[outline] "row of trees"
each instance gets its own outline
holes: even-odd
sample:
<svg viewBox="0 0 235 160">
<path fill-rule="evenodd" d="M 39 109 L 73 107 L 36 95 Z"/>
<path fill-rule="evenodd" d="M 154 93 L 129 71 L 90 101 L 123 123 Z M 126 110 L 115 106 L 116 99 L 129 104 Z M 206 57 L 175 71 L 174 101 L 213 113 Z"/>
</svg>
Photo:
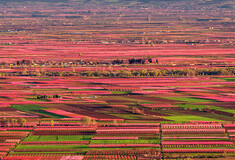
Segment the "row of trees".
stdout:
<svg viewBox="0 0 235 160">
<path fill-rule="evenodd" d="M 180 153 L 182 154 L 176 153 L 164 153 L 164 157 L 170 159 L 174 158 L 175 159 L 179 159 L 192 160 L 196 158 L 210 158 L 210 159 L 214 158 L 212 159 L 217 158 L 215 159 L 219 158 L 223 158 L 228 156 L 227 152 L 222 152 L 224 153 L 215 153 L 217 154 L 212 153 L 208 154 L 209 153 L 200 153 L 199 155 L 197 154 L 194 155 L 189 153 L 184 154 Z"/>
<path fill-rule="evenodd" d="M 21 126 L 21 127 L 25 126 L 26 122 L 26 119 L 22 118 L 17 119 L 13 118 L 10 119 L 5 118 L 1 119 L 1 125 L 4 127 L 8 127 L 10 122 L 11 126 L 14 126 L 12 127 L 17 126 Z"/>
<path fill-rule="evenodd" d="M 87 117 L 82 117 L 81 120 L 84 124 L 85 125 L 87 126 L 92 125 L 96 125 L 96 121 L 91 119 L 91 117 L 85 116 Z M 54 122 L 55 124 L 54 120 L 50 120 L 49 124 L 50 126 L 54 126 Z M 39 124 L 40 126 L 40 121 Z"/>
<path fill-rule="evenodd" d="M 129 64 L 143 64 L 150 63 L 158 63 L 158 60 L 155 60 L 156 61 L 154 62 L 154 58 L 153 60 L 151 57 L 146 58 L 148 59 L 143 58 L 135 59 L 129 59 Z"/>
<path fill-rule="evenodd" d="M 81 60 L 67 60 L 59 62 L 53 61 L 45 61 L 27 60 L 19 60 L 13 63 L 0 62 L 0 66 L 3 67 L 8 66 L 27 67 L 43 66 L 58 67 L 62 67 L 86 65 L 95 65 L 104 64 L 108 65 L 125 64 L 139 64 L 154 63 L 158 63 L 158 60 L 155 58 L 151 58 L 153 57 L 149 56 L 146 58 L 136 58 L 121 60 L 123 59 L 118 59 L 111 61 L 103 60 L 105 61 L 88 61 L 80 59 Z M 79 56 L 82 56 L 82 53 L 78 53 Z"/>
<path fill-rule="evenodd" d="M 175 77 L 182 76 L 194 76 L 215 75 L 217 76 L 222 75 L 235 75 L 235 67 L 229 67 L 225 68 L 197 68 L 179 69 L 167 70 L 169 69 L 160 70 L 156 69 L 152 69 L 132 70 L 127 69 L 125 70 L 118 70 L 114 71 L 112 70 L 104 71 L 106 70 L 88 71 L 83 71 L 75 72 L 74 70 L 71 72 L 67 72 L 53 71 L 55 72 L 47 71 L 43 71 L 43 72 L 38 70 L 36 71 L 31 71 L 23 70 L 22 72 L 6 73 L 0 73 L 0 76 L 77 76 L 98 77 L 147 77 L 168 76 L 177 76 Z"/>
<path fill-rule="evenodd" d="M 128 70 L 108 71 L 85 71 L 78 73 L 82 76 L 95 77 L 147 77 L 166 76 L 194 76 L 213 75 L 235 75 L 235 68 L 233 67 L 229 67 L 227 68 L 208 68 L 186 69 L 166 70 L 151 69 L 149 70 L 145 69 L 139 70 Z"/>
<path fill-rule="evenodd" d="M 95 121 L 97 120 L 92 119 L 91 117 L 90 117 L 86 116 L 81 118 L 81 123 L 82 121 L 83 125 L 87 126 L 94 125 L 92 126 L 101 125 Z M 49 126 L 54 126 L 55 125 L 55 121 L 51 119 L 49 122 Z M 118 125 L 118 122 L 115 118 L 113 121 L 113 125 Z M 43 121 L 39 121 L 39 126 L 41 126 Z"/>
<path fill-rule="evenodd" d="M 17 126 L 24 127 L 26 124 L 26 119 L 24 118 L 14 119 L 16 118 L 6 119 L 8 118 L 4 118 L 0 120 L 0 122 L 1 126 L 6 127 L 12 126 L 13 127 Z M 97 122 L 93 119 L 91 117 L 85 116 L 86 117 L 82 117 L 81 120 L 82 123 L 87 126 L 92 125 L 97 125 Z M 54 120 L 50 120 L 49 123 L 50 126 L 54 126 L 55 123 Z M 116 125 L 117 125 L 118 121 L 117 123 L 117 120 L 114 119 L 113 124 Z M 39 126 L 41 126 L 42 122 L 43 121 L 39 121 Z"/>
<path fill-rule="evenodd" d="M 49 96 L 47 95 L 37 95 L 37 99 L 41 99 L 52 98 L 60 98 L 60 96 L 58 95 Z"/>
</svg>

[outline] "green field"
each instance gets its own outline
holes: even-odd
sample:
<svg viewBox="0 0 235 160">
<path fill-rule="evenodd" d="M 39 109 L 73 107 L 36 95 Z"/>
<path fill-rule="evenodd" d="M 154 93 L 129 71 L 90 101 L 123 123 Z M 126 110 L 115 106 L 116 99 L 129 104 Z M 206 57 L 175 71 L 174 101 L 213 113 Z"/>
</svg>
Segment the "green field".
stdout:
<svg viewBox="0 0 235 160">
<path fill-rule="evenodd" d="M 157 139 L 153 139 L 149 140 L 93 140 L 92 139 L 91 144 L 155 144 L 159 143 L 159 140 Z"/>
<path fill-rule="evenodd" d="M 217 78 L 215 79 L 219 79 L 226 80 L 228 82 L 234 82 L 235 80 L 235 78 Z"/>
<path fill-rule="evenodd" d="M 197 108 L 202 109 L 206 109 L 208 107 L 210 109 L 219 110 L 217 111 L 222 111 L 226 112 L 233 113 L 235 114 L 235 110 L 231 109 L 226 109 L 222 107 L 213 106 L 209 105 L 210 106 L 203 105 L 199 105 L 185 104 L 174 104 L 177 106 L 184 108 L 191 108 L 192 110 L 199 109 Z"/>
<path fill-rule="evenodd" d="M 48 135 L 44 136 L 39 136 L 31 135 L 24 140 L 24 141 L 28 142 L 39 141 L 87 141 L 92 140 L 90 139 L 94 136 L 92 135 L 51 135 L 53 136 Z"/>
<path fill-rule="evenodd" d="M 43 115 L 50 116 L 52 118 L 58 119 L 61 118 L 68 118 L 65 116 L 59 115 L 52 113 L 44 111 L 43 109 L 47 108 L 45 107 L 44 107 L 37 105 L 31 104 L 33 105 L 12 105 L 11 107 L 20 111 L 31 113 L 38 113 Z"/>
<path fill-rule="evenodd" d="M 18 149 L 30 150 L 37 149 L 79 149 L 86 148 L 89 146 L 87 145 L 63 145 L 59 144 L 57 145 L 19 145 L 15 148 Z"/>
<path fill-rule="evenodd" d="M 130 91 L 113 91 L 110 93 L 115 94 L 130 94 L 132 92 Z"/>
<path fill-rule="evenodd" d="M 193 103 L 208 102 L 217 102 L 215 100 L 203 99 L 191 97 L 164 97 L 165 99 L 174 100 L 188 102 Z"/>
<path fill-rule="evenodd" d="M 190 121 L 223 121 L 221 120 L 210 118 L 204 117 L 192 115 L 182 115 L 180 116 L 166 116 L 165 119 L 169 120 L 173 120 L 173 121 L 181 123 L 181 122 Z"/>
<path fill-rule="evenodd" d="M 12 105 L 11 107 L 18 110 L 25 112 L 33 111 L 38 110 L 40 110 L 46 107 L 42 107 L 38 105 L 32 105 L 34 104 L 30 105 Z"/>
</svg>

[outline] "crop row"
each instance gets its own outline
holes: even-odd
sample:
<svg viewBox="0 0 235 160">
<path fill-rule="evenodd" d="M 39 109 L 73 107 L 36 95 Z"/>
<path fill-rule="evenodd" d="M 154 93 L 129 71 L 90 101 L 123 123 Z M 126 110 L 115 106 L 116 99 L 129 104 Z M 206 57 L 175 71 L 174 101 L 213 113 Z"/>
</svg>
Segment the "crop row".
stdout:
<svg viewBox="0 0 235 160">
<path fill-rule="evenodd" d="M 222 128 L 222 125 L 216 125 L 218 124 L 214 125 L 208 124 L 204 125 L 206 124 L 202 125 L 189 124 L 185 125 L 187 124 L 180 124 L 174 125 L 170 124 L 172 125 L 167 124 L 163 124 L 161 125 L 163 129 L 170 128 L 174 129 L 177 128 L 182 128 L 191 129 L 189 128 L 194 129 L 204 128 L 209 129 L 218 128 Z"/>
<path fill-rule="evenodd" d="M 158 139 L 139 139 L 137 140 L 93 140 L 89 143 L 92 144 L 153 144 L 158 143 Z"/>
<path fill-rule="evenodd" d="M 150 129 L 154 129 L 159 130 L 159 127 L 146 127 L 140 126 L 142 127 L 98 127 L 97 131 L 98 130 L 123 130 L 121 129 L 130 130 L 128 129 L 133 130 L 141 130 L 139 129 L 143 130 Z"/>
<path fill-rule="evenodd" d="M 99 121 L 106 122 L 111 122 L 109 121 L 113 122 L 114 119 L 106 119 L 100 118 L 99 117 Z M 124 122 L 124 119 L 115 119 L 116 120 L 119 122 Z"/>
<path fill-rule="evenodd" d="M 122 134 L 126 134 L 126 135 L 130 134 L 128 135 L 133 134 L 143 135 L 146 134 L 157 134 L 160 132 L 158 131 L 104 131 L 96 133 L 99 135 L 102 134 L 104 134 L 108 136 L 112 134 L 116 134 L 114 135 L 118 134 L 119 135 Z"/>
<path fill-rule="evenodd" d="M 124 139 L 129 140 L 136 140 L 139 138 L 137 137 L 94 137 L 91 139 L 96 140 L 126 140 Z"/>
<path fill-rule="evenodd" d="M 172 144 L 173 145 L 161 145 L 165 148 L 205 148 L 203 149 L 208 148 L 234 148 L 234 145 L 232 144 L 205 144 L 207 145 L 203 144 L 187 144 L 189 145 L 180 144 L 176 145 Z"/>
<path fill-rule="evenodd" d="M 212 134 L 219 133 L 225 133 L 225 129 L 163 129 L 163 131 L 162 129 L 163 133 L 204 133 L 202 134 L 208 133 Z"/>
<path fill-rule="evenodd" d="M 0 152 L 8 152 L 10 148 L 13 148 L 11 147 L 0 147 Z"/>
<path fill-rule="evenodd" d="M 73 130 L 75 131 L 67 130 L 69 131 L 65 130 L 67 131 L 44 131 L 32 132 L 31 136 L 32 135 L 39 136 L 56 135 L 91 135 L 95 133 L 94 131 L 79 131 Z"/>
<path fill-rule="evenodd" d="M 133 126 L 137 127 L 141 127 L 152 126 L 153 127 L 160 126 L 160 123 L 119 123 L 114 126 L 117 126 L 124 127 L 122 126 L 129 127 L 133 127 Z M 115 125 L 112 123 L 107 123 L 105 125 L 109 126 L 113 126 Z"/>
<path fill-rule="evenodd" d="M 138 133 L 143 133 L 141 134 L 146 133 L 159 133 L 159 129 L 126 129 L 128 130 L 122 129 L 118 129 L 114 130 L 97 130 L 96 132 L 99 134 L 120 134 L 124 133 L 128 134 L 131 133 L 129 134 Z"/>
<path fill-rule="evenodd" d="M 38 156 L 34 155 L 36 156 L 9 156 L 2 159 L 5 160 L 61 160 L 63 156 L 56 155 L 50 156 Z"/>
<path fill-rule="evenodd" d="M 77 153 L 27 153 L 29 152 L 25 153 L 15 152 L 11 152 L 9 155 L 9 157 L 22 157 L 22 156 L 27 158 L 28 157 L 33 157 L 42 156 L 43 158 L 46 157 L 60 156 L 73 155 L 77 155 Z"/>
<path fill-rule="evenodd" d="M 233 158 L 227 158 L 235 154 L 231 153 L 228 153 L 224 152 L 225 153 L 164 153 L 164 159 L 193 159 L 198 160 L 196 159 L 207 160 L 211 159 L 216 160 L 222 160 L 220 159 L 228 160 L 226 159 L 230 160 L 233 160 Z"/>
<path fill-rule="evenodd" d="M 19 143 L 20 141 L 20 139 L 7 139 L 6 138 L 5 143 Z"/>
<path fill-rule="evenodd" d="M 229 153 L 235 153 L 235 149 L 163 149 L 163 152 L 168 153 L 222 153 L 226 152 Z"/>
<path fill-rule="evenodd" d="M 38 126 L 34 128 L 37 129 L 54 129 L 63 128 L 61 129 L 68 128 L 73 128 L 88 129 L 94 129 L 97 127 L 95 126 L 75 126 L 71 125 L 73 126 Z"/>
<path fill-rule="evenodd" d="M 83 160 L 95 160 L 93 159 L 98 160 L 109 160 L 107 159 L 114 160 L 136 160 L 137 158 L 137 157 L 133 155 L 134 156 L 120 155 L 94 155 L 96 156 L 92 155 L 86 155 Z"/>
<path fill-rule="evenodd" d="M 16 131 L 14 130 L 20 131 L 24 130 L 22 131 L 27 130 L 28 131 L 29 130 L 33 130 L 33 127 L 3 127 L 5 128 L 0 128 L 0 131 L 9 131 L 13 130 Z"/>
<path fill-rule="evenodd" d="M 207 145 L 222 144 L 233 144 L 233 142 L 227 141 L 221 141 L 223 142 L 219 141 L 215 141 L 213 142 L 214 141 L 207 142 L 209 141 L 205 142 L 207 141 L 201 142 L 193 142 L 187 141 L 189 142 L 182 142 L 180 141 L 176 142 L 172 142 L 168 141 L 166 142 L 162 142 L 163 145 Z"/>
<path fill-rule="evenodd" d="M 137 129 L 139 128 L 135 129 L 121 129 L 118 128 L 114 129 L 110 129 L 108 130 L 104 129 L 100 129 L 99 131 L 99 129 L 95 132 L 114 132 L 117 131 L 115 132 L 129 131 L 150 131 L 157 132 L 158 131 L 159 133 L 159 128 L 149 129 Z"/>
<path fill-rule="evenodd" d="M 118 137 L 116 136 L 121 137 L 139 137 L 139 138 L 141 137 L 146 139 L 150 138 L 152 139 L 156 137 L 157 135 L 158 137 L 158 133 L 117 133 L 119 134 L 113 133 L 99 133 L 95 134 L 95 137 L 101 137 L 99 138 L 103 137 L 101 138 L 105 137 L 103 138 L 108 137 Z"/>
<path fill-rule="evenodd" d="M 215 137 L 213 136 L 218 137 L 224 137 L 225 135 L 225 133 L 189 133 L 191 134 L 187 133 L 181 132 L 183 133 L 178 132 L 180 133 L 163 133 L 162 136 L 165 137 L 170 137 L 174 138 L 177 137 L 175 138 L 180 137 L 188 137 L 186 136 L 191 137 L 196 137 L 200 138 L 201 137 L 208 137 L 206 136 L 211 137 Z"/>
<path fill-rule="evenodd" d="M 140 147 L 160 147 L 160 145 L 158 144 L 93 144 L 89 145 L 89 148 L 127 148 L 131 147 L 129 148 L 135 147 L 133 148 Z"/>
<path fill-rule="evenodd" d="M 34 129 L 34 131 L 94 131 L 97 129 L 93 128 L 68 128 L 64 127 L 66 128 L 46 128 Z"/>
<path fill-rule="evenodd" d="M 54 149 L 50 148 L 51 149 L 15 149 L 14 152 L 83 152 L 83 149 L 78 148 L 76 149 L 70 149 L 72 148 L 67 149 L 63 148 L 64 149 L 58 148 Z"/>
<path fill-rule="evenodd" d="M 223 136 L 225 137 L 215 137 L 217 136 L 214 137 L 210 136 L 212 137 L 203 136 L 201 137 L 162 137 L 162 139 L 228 139 L 228 137 Z"/>
<path fill-rule="evenodd" d="M 36 144 L 41 145 L 56 144 L 62 144 L 60 145 L 65 144 L 88 144 L 91 142 L 89 141 L 42 141 L 38 142 L 23 142 L 20 144 L 29 145 L 35 145 Z"/>
<path fill-rule="evenodd" d="M 11 137 L 24 137 L 30 133 L 28 132 L 11 132 L 5 131 L 7 132 L 0 132 L 0 136 Z"/>
<path fill-rule="evenodd" d="M 87 155 L 134 155 L 149 154 L 155 154 L 160 151 L 156 149 L 120 149 L 122 150 L 117 149 L 101 150 L 97 150 L 93 149 L 95 150 L 88 150 L 86 154 Z"/>
<path fill-rule="evenodd" d="M 0 146 L 13 146 L 17 143 L 0 143 Z"/>
<path fill-rule="evenodd" d="M 224 124 L 223 126 L 226 128 L 235 128 L 235 124 Z"/>
<path fill-rule="evenodd" d="M 232 130 L 227 130 L 228 133 L 235 133 L 235 129 L 230 129 Z"/>
<path fill-rule="evenodd" d="M 77 126 L 81 126 L 82 123 L 77 123 L 79 122 L 74 123 L 70 122 L 72 123 L 67 123 L 55 122 L 53 127 L 57 127 L 68 126 L 75 126 L 73 127 Z M 40 127 L 46 127 L 50 126 L 50 123 L 48 122 L 41 122 L 40 125 Z"/>
</svg>

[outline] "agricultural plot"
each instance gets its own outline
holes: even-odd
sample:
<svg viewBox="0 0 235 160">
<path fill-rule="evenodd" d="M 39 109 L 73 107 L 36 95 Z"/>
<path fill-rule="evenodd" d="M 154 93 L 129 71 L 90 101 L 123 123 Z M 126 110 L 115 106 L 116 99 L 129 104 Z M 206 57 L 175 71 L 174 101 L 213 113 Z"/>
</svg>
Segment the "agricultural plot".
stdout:
<svg viewBox="0 0 235 160">
<path fill-rule="evenodd" d="M 162 124 L 162 145 L 165 158 L 188 158 L 196 156 L 197 157 L 206 157 L 214 154 L 215 158 L 222 157 L 226 155 L 234 155 L 234 144 L 227 136 L 225 130 L 220 123 L 210 124 Z"/>
<path fill-rule="evenodd" d="M 1 128 L 0 133 L 0 155 L 2 159 L 5 156 L 21 142 L 25 137 L 29 135 L 30 132 L 25 131 L 20 128 L 16 128 L 6 129 L 5 130 Z"/>
<path fill-rule="evenodd" d="M 4 98 L 13 99 L 15 101 L 2 102 L 1 112 L 8 122 L 2 130 L 2 134 L 14 134 L 17 138 L 12 136 L 10 140 L 2 136 L 3 147 L 1 147 L 1 153 L 3 160 L 14 159 L 18 158 L 23 159 L 31 158 L 46 159 L 51 157 L 59 160 L 68 158 L 87 159 L 144 159 L 153 158 L 157 159 L 188 158 L 198 158 L 211 157 L 216 158 L 229 157 L 233 157 L 235 150 L 233 134 L 234 113 L 233 102 L 228 99 L 226 102 L 212 99 L 207 97 L 223 97 L 232 99 L 232 93 L 227 85 L 227 80 L 201 77 L 201 78 L 135 78 L 136 79 L 117 78 L 103 79 L 81 78 L 77 81 L 75 77 L 65 78 L 55 78 L 44 80 L 36 78 L 32 79 L 27 79 L 20 77 L 21 81 L 14 84 L 18 95 L 13 98 L 13 94 L 6 94 Z M 30 97 L 20 92 L 23 89 L 16 87 L 23 84 L 31 86 Z M 62 89 L 59 89 L 49 86 L 45 89 L 44 85 L 53 83 L 63 83 L 68 85 Z M 12 119 L 17 119 L 17 115 L 27 120 L 23 127 L 17 120 L 14 124 Z M 129 84 L 138 84 L 138 89 L 131 87 L 124 89 Z M 199 86 L 205 82 L 207 86 Z M 107 86 L 116 86 L 114 89 Z M 8 77 L 12 82 L 14 78 Z M 183 80 L 186 83 L 178 83 Z M 215 87 L 219 82 L 221 85 Z M 234 83 L 230 81 L 230 86 Z M 188 86 L 184 85 L 189 82 Z"/>
<path fill-rule="evenodd" d="M 183 124 L 179 123 L 171 124 L 149 123 L 126 123 L 122 122 L 116 123 L 103 123 L 101 122 L 95 125 L 85 126 L 82 124 L 75 126 L 68 125 L 68 123 L 64 126 L 46 126 L 48 125 L 34 127 L 30 132 L 16 132 L 9 131 L 1 133 L 2 140 L 5 139 L 1 152 L 9 152 L 5 158 L 2 158 L 8 160 L 16 158 L 22 159 L 34 157 L 35 158 L 47 158 L 52 157 L 55 159 L 60 159 L 65 156 L 78 157 L 82 159 L 131 159 L 150 158 L 161 159 L 161 157 L 168 159 L 169 158 L 196 158 L 211 157 L 215 158 L 224 157 L 230 157 L 235 155 L 235 149 L 233 135 L 233 130 L 234 126 L 230 124 L 226 124 L 222 125 L 218 122 L 209 122 L 206 121 L 198 123 L 189 123 Z M 6 136 L 12 138 L 7 140 Z"/>
<path fill-rule="evenodd" d="M 2 140 L 1 154 L 4 160 L 17 159 L 15 158 L 26 159 L 34 158 L 43 159 L 47 159 L 51 158 L 59 160 L 69 158 L 89 160 L 92 159 L 145 159 L 200 158 L 211 157 L 215 158 L 234 157 L 235 150 L 233 134 L 234 113 L 233 91 L 229 90 L 228 84 L 233 85 L 233 81 L 228 82 L 224 79 L 208 78 L 203 77 L 197 78 L 137 78 L 133 79 L 129 78 L 112 78 L 108 79 L 104 78 L 81 78 L 77 81 L 76 77 L 62 78 L 55 77 L 50 79 L 43 80 L 38 78 L 28 79 L 24 77 L 20 77 L 21 81 L 14 83 L 17 96 L 10 94 L 5 94 L 4 98 L 12 99 L 12 101 L 3 101 L 0 108 L 2 116 L 6 118 L 7 123 L 3 124 L 2 133 L 12 135 L 10 141 L 2 135 Z M 30 95 L 25 95 L 20 87 L 23 83 L 31 88 Z M 53 84 L 58 84 L 59 87 L 63 83 L 67 85 L 63 89 L 50 86 L 45 87 L 45 84 Z M 18 121 L 18 117 L 25 119 L 26 123 L 22 125 Z M 126 87 L 129 84 L 139 84 L 138 88 Z M 6 77 L 11 81 L 13 81 L 13 77 Z M 207 86 L 199 86 L 204 82 Z M 215 97 L 217 100 L 212 99 L 207 97 Z M 186 83 L 179 83 L 184 80 Z"/>
</svg>

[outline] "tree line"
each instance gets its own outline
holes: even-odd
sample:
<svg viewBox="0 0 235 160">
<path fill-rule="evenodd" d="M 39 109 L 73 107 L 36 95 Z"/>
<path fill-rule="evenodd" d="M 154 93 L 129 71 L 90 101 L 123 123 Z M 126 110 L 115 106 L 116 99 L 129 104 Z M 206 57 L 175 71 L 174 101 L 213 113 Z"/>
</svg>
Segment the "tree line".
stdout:
<svg viewBox="0 0 235 160">
<path fill-rule="evenodd" d="M 128 70 L 108 71 L 85 71 L 78 73 L 81 75 L 79 76 L 96 77 L 150 77 L 167 76 L 171 76 L 175 77 L 182 76 L 193 76 L 216 75 L 216 76 L 223 75 L 235 75 L 235 68 L 233 67 L 230 67 L 226 68 L 210 68 L 184 69 L 179 69 L 169 70 L 165 69 L 165 70 L 152 69 L 132 70 Z"/>
<path fill-rule="evenodd" d="M 1 126 L 6 127 L 8 127 L 10 122 L 11 126 L 16 127 L 14 126 L 18 126 L 17 125 L 22 127 L 25 126 L 26 122 L 26 119 L 24 118 L 14 119 L 16 118 L 6 119 L 8 118 L 3 118 L 2 120 L 1 118 L 0 124 L 1 122 Z"/>
<path fill-rule="evenodd" d="M 2 73 L 0 71 L 0 76 L 75 76 L 96 77 L 146 77 L 171 76 L 175 77 L 186 76 L 211 76 L 230 75 L 235 75 L 235 67 L 217 68 L 211 68 L 207 67 L 209 68 L 197 68 L 177 69 L 170 69 L 172 70 L 166 69 L 160 70 L 156 69 L 152 69 L 132 70 L 128 69 L 116 70 L 98 70 L 92 71 L 88 70 L 84 71 L 79 71 L 77 72 L 74 70 L 70 72 L 62 71 L 38 71 L 40 70 L 32 71 L 27 71 L 27 68 L 22 71 L 18 72 Z"/>
</svg>

